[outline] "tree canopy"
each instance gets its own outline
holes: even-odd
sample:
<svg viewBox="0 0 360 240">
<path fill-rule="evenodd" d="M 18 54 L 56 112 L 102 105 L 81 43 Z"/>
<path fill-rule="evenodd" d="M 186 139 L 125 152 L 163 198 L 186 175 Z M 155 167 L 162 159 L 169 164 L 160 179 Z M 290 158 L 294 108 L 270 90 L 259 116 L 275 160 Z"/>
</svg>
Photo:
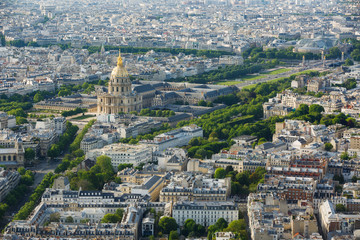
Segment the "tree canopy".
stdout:
<svg viewBox="0 0 360 240">
<path fill-rule="evenodd" d="M 159 226 L 162 231 L 162 233 L 168 234 L 172 231 L 176 231 L 178 226 L 175 219 L 171 217 L 162 217 L 159 222 Z"/>
<path fill-rule="evenodd" d="M 226 171 L 222 168 L 217 168 L 215 171 L 214 178 L 222 179 L 226 177 Z"/>
</svg>

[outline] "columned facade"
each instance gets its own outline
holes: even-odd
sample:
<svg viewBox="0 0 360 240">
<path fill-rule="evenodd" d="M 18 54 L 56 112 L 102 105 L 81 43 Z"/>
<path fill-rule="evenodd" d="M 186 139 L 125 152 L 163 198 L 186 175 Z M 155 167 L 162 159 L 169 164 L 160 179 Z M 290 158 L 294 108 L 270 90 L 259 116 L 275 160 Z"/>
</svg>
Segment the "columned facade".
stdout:
<svg viewBox="0 0 360 240">
<path fill-rule="evenodd" d="M 117 65 L 112 71 L 108 87 L 108 93 L 98 93 L 97 110 L 98 114 L 117 114 L 120 112 L 128 113 L 132 111 L 140 111 L 142 107 L 142 96 L 132 92 L 132 84 L 127 71 L 123 65 L 123 63 L 120 53 L 119 55 Z"/>
</svg>

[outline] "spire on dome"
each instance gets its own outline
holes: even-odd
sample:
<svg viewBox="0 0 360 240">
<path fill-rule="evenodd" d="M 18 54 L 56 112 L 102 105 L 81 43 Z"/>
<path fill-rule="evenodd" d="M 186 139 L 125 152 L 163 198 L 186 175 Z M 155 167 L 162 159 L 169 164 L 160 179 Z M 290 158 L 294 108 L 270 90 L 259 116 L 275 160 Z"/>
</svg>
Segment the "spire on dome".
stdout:
<svg viewBox="0 0 360 240">
<path fill-rule="evenodd" d="M 118 67 L 123 67 L 123 61 L 121 56 L 121 52 L 119 48 L 119 54 L 117 64 Z"/>
</svg>

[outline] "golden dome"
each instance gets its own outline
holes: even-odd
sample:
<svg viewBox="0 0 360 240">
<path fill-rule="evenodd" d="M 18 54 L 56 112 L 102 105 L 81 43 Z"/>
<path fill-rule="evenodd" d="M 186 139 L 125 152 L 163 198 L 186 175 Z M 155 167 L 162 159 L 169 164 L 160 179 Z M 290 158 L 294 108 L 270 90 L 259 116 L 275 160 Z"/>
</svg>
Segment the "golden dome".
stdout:
<svg viewBox="0 0 360 240">
<path fill-rule="evenodd" d="M 113 70 L 111 74 L 111 77 L 115 78 L 119 78 L 128 77 L 129 75 L 127 71 L 123 65 L 123 62 L 120 51 L 119 49 L 119 54 L 118 58 L 117 65 Z"/>
</svg>

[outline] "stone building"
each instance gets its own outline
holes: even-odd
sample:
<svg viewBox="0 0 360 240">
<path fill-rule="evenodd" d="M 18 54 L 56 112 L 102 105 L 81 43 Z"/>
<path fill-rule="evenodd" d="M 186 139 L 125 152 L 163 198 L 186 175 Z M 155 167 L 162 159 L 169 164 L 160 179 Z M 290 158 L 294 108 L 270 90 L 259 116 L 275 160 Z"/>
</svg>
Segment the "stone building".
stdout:
<svg viewBox="0 0 360 240">
<path fill-rule="evenodd" d="M 215 224 L 219 218 L 224 218 L 227 222 L 231 222 L 238 219 L 239 210 L 236 204 L 232 202 L 217 201 L 211 202 L 194 202 L 185 201 L 181 202 L 176 202 L 173 206 L 173 216 L 178 224 L 182 227 L 187 219 L 192 219 L 196 222 L 206 227 Z"/>
<path fill-rule="evenodd" d="M 24 165 L 24 155 L 25 153 L 21 139 L 17 139 L 13 148 L 0 148 L 0 163 L 1 165 L 5 165 L 8 169 L 15 169 L 19 167 Z"/>
<path fill-rule="evenodd" d="M 116 114 L 120 112 L 126 112 L 137 111 L 141 110 L 142 106 L 142 96 L 137 94 L 132 91 L 132 84 L 127 71 L 123 65 L 123 61 L 120 54 L 119 55 L 117 65 L 112 71 L 107 92 L 104 91 L 104 89 L 98 89 L 97 93 L 98 97 L 97 106 L 97 114 Z"/>
</svg>

